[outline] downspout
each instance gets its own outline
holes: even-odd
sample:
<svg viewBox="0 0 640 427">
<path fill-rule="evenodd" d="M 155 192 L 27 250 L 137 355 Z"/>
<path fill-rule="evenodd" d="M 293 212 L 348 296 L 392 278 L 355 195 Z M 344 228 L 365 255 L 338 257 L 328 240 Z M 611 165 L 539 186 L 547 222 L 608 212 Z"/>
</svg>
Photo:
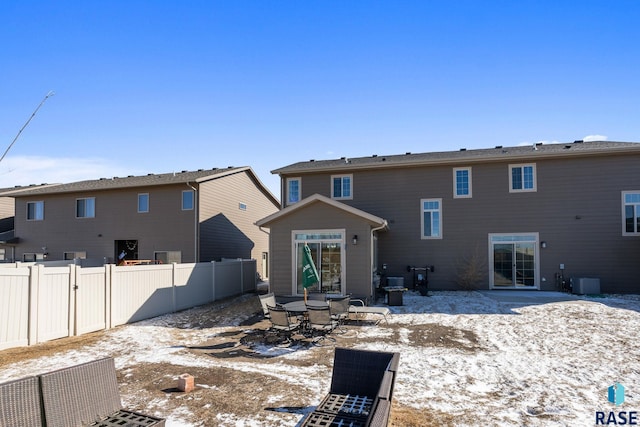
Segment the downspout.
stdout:
<svg viewBox="0 0 640 427">
<path fill-rule="evenodd" d="M 194 191 L 194 263 L 199 262 L 198 249 L 199 240 L 198 235 L 198 207 L 199 205 L 197 201 L 198 195 L 196 188 L 192 186 L 189 182 L 186 182 L 186 185 Z"/>
<path fill-rule="evenodd" d="M 387 228 L 388 225 L 387 220 L 383 220 L 383 224 L 381 226 L 377 227 L 371 229 L 370 240 L 370 263 L 371 261 L 370 267 L 372 268 L 371 271 L 373 274 L 373 270 L 374 246 L 374 233 L 385 228 Z M 375 296 L 375 290 L 373 284 L 373 280 L 371 280 L 371 287 L 370 289 L 371 295 Z"/>
</svg>

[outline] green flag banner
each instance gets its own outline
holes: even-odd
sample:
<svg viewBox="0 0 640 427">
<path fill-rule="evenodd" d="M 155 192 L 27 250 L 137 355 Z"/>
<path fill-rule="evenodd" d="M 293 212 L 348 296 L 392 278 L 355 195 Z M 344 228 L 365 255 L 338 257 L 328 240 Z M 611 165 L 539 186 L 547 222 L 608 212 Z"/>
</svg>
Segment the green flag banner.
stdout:
<svg viewBox="0 0 640 427">
<path fill-rule="evenodd" d="M 303 248 L 302 271 L 302 280 L 303 288 L 306 289 L 312 286 L 320 281 L 320 279 L 312 257 L 310 249 L 306 243 Z"/>
</svg>

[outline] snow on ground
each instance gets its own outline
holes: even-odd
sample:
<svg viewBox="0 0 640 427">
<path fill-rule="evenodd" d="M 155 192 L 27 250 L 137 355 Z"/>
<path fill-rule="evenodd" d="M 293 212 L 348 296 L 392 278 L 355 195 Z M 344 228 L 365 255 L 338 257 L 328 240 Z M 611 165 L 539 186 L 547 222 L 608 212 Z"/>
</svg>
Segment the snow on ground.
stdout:
<svg viewBox="0 0 640 427">
<path fill-rule="evenodd" d="M 499 297 L 501 293 L 481 292 L 433 292 L 429 298 L 409 291 L 404 296 L 404 306 L 393 307 L 389 322 L 355 328 L 356 346 L 374 350 L 400 352 L 402 356 L 393 399 L 414 408 L 431 410 L 463 417 L 459 425 L 503 425 L 507 426 L 594 425 L 596 411 L 640 410 L 640 315 L 640 295 L 612 295 L 596 297 L 571 297 L 549 293 L 549 299 Z M 176 313 L 107 331 L 102 341 L 66 353 L 5 366 L 0 371 L 0 382 L 102 357 L 106 349 L 116 355 L 117 369 L 145 362 L 165 362 L 195 367 L 222 366 L 247 372 L 264 372 L 264 362 L 214 359 L 183 351 L 186 346 L 199 344 L 228 330 L 229 326 L 194 329 L 174 328 Z M 290 359 L 304 360 L 308 352 L 264 345 L 252 349 L 280 359 L 281 363 L 270 364 L 269 374 L 288 382 L 302 385 L 315 392 L 317 401 L 329 387 L 330 375 L 318 375 L 316 365 L 287 364 Z M 626 387 L 626 400 L 622 409 L 607 402 L 607 387 L 618 381 Z M 167 427 L 187 427 L 188 406 L 168 416 Z M 238 419 L 231 414 L 219 414 L 220 425 L 252 426 L 260 423 L 250 419 Z M 273 413 L 274 425 L 297 425 L 303 416 L 298 414 L 284 416 Z"/>
</svg>

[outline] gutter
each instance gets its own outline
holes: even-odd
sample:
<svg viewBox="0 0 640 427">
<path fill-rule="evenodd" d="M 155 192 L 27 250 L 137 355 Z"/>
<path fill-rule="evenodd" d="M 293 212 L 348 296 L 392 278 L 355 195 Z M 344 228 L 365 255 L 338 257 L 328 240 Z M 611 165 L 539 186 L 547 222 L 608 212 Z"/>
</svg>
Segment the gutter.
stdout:
<svg viewBox="0 0 640 427">
<path fill-rule="evenodd" d="M 194 191 L 194 263 L 200 262 L 199 261 L 198 246 L 199 242 L 198 235 L 198 205 L 199 207 L 198 200 L 198 192 L 196 188 L 192 186 L 189 182 L 186 182 L 186 185 Z"/>
</svg>

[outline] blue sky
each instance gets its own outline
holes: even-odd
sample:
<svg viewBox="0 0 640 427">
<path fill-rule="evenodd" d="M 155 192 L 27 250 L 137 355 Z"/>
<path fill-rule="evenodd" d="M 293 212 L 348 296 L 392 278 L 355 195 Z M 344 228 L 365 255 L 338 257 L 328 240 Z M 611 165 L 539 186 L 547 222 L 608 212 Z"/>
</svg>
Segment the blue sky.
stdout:
<svg viewBox="0 0 640 427">
<path fill-rule="evenodd" d="M 4 1 L 0 5 L 0 150 L 5 150 L 48 91 L 54 91 L 0 164 L 0 187 L 231 166 L 251 166 L 271 191 L 279 197 L 278 178 L 269 171 L 298 161 L 415 152 L 441 151 L 587 139 L 640 141 L 640 1 L 237 1 Z"/>
</svg>

